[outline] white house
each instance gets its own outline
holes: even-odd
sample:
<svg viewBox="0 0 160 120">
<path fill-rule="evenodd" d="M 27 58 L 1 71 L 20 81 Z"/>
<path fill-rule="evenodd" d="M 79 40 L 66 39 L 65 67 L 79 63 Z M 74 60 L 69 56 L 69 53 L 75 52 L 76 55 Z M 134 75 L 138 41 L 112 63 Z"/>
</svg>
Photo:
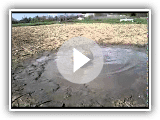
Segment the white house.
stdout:
<svg viewBox="0 0 160 120">
<path fill-rule="evenodd" d="M 94 16 L 96 15 L 93 13 L 87 13 L 85 14 L 81 14 L 85 17 L 88 17 L 93 15 Z"/>
<path fill-rule="evenodd" d="M 84 18 L 79 17 L 78 20 L 83 20 Z"/>
</svg>

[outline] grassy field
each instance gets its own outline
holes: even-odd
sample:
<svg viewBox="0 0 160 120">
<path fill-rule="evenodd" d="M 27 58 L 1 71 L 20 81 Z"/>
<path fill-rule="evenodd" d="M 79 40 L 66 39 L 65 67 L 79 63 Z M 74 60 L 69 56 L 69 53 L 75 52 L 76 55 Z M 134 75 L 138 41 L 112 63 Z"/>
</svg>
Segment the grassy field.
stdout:
<svg viewBox="0 0 160 120">
<path fill-rule="evenodd" d="M 22 23 L 16 24 L 12 24 L 12 27 L 25 26 L 33 26 L 46 25 L 55 24 L 57 22 L 53 21 L 51 22 L 44 22 L 30 23 Z"/>
<path fill-rule="evenodd" d="M 147 24 L 147 19 L 134 18 L 134 22 L 128 21 L 124 21 L 120 22 L 120 19 L 101 19 L 95 20 L 89 19 L 79 20 L 75 20 L 71 22 L 71 23 L 84 23 L 88 24 L 97 23 L 102 23 L 117 24 Z M 34 26 L 45 25 L 58 24 L 60 23 L 56 21 L 53 21 L 49 22 L 44 22 L 30 23 L 26 23 L 12 24 L 12 27 L 25 26 Z M 65 23 L 70 23 L 70 22 L 61 22 L 62 24 Z"/>
<path fill-rule="evenodd" d="M 76 20 L 73 22 L 78 23 L 103 23 L 116 24 L 147 24 L 147 19 L 134 18 L 134 22 L 128 21 L 124 21 L 120 22 L 120 19 L 101 19 L 95 20 L 87 19 L 89 20 L 85 19 L 80 21 L 81 20 Z"/>
</svg>

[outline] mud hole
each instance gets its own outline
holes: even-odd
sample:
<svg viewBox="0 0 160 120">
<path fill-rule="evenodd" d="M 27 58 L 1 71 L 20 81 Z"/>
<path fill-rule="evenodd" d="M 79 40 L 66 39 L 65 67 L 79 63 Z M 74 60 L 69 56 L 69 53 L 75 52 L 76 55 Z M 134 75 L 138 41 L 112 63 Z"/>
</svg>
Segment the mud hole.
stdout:
<svg viewBox="0 0 160 120">
<path fill-rule="evenodd" d="M 148 42 L 147 35 L 147 25 L 135 25 L 130 24 L 124 25 L 117 24 L 113 25 L 109 24 L 97 24 L 75 24 L 69 25 L 69 24 L 37 26 L 31 27 L 16 27 L 12 28 L 12 98 L 12 107 L 146 107 L 148 106 L 146 102 L 147 101 L 146 90 L 147 86 L 146 82 L 147 76 L 147 60 L 146 45 L 144 45 Z M 72 83 L 65 80 L 57 70 L 56 61 L 56 53 L 58 49 L 63 43 L 65 41 L 77 36 L 81 36 L 86 37 L 95 41 L 102 47 L 104 55 L 104 61 L 107 60 L 107 62 L 104 62 L 104 66 L 99 76 L 94 80 L 89 83 L 81 85 Z M 119 56 L 116 56 L 117 52 Z M 138 45 L 139 47 L 135 46 Z"/>
</svg>

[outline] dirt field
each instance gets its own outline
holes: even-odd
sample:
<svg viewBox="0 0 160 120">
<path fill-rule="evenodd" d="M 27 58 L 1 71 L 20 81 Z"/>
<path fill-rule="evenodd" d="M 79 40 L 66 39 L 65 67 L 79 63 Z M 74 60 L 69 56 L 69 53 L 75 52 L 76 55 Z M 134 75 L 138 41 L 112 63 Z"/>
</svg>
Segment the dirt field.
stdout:
<svg viewBox="0 0 160 120">
<path fill-rule="evenodd" d="M 147 24 L 108 24 L 104 23 L 86 24 L 79 23 L 75 24 L 59 24 L 35 26 L 19 27 L 13 27 L 12 30 L 12 61 L 13 63 L 17 63 L 33 56 L 37 53 L 44 51 L 48 51 L 55 50 L 61 46 L 64 42 L 65 41 L 70 39 L 74 37 L 81 36 L 91 39 L 98 42 L 100 44 L 106 45 L 107 44 L 122 44 L 143 45 L 147 43 L 148 42 L 147 33 Z"/>
<path fill-rule="evenodd" d="M 107 45 L 123 45 L 127 44 L 134 45 L 143 45 L 147 43 L 148 42 L 147 33 L 147 24 L 108 24 L 104 23 L 86 24 L 79 23 L 75 24 L 58 24 L 37 26 L 17 27 L 12 27 L 12 69 L 16 67 L 17 63 L 18 63 L 25 60 L 29 58 L 35 57 L 40 53 L 44 51 L 48 51 L 57 50 L 65 41 L 77 36 L 81 36 L 97 41 L 98 44 L 106 46 Z M 35 103 L 35 100 L 33 99 L 28 95 L 27 94 L 19 96 L 19 92 L 14 92 L 13 97 L 12 95 L 12 100 L 15 105 L 15 106 L 19 106 L 18 104 L 26 105 L 30 106 L 31 102 Z M 132 101 L 129 97 L 125 97 L 125 102 L 121 99 L 116 99 L 116 101 L 111 100 L 113 105 L 111 106 L 119 107 L 124 106 L 128 107 L 129 106 L 137 106 L 135 107 L 144 106 L 146 105 L 142 104 L 137 104 L 135 99 L 135 97 Z M 18 82 L 16 84 L 13 84 L 13 88 L 15 85 L 15 91 L 21 91 L 22 88 L 18 86 L 24 85 L 22 86 L 26 85 L 15 75 L 14 78 L 15 78 L 14 82 Z M 81 93 L 86 94 L 89 89 L 85 86 L 81 86 L 83 92 Z M 36 70 L 31 68 L 30 67 L 28 71 L 33 71 L 35 72 L 35 76 L 32 76 L 31 79 L 32 81 L 32 77 L 34 78 L 38 76 L 38 74 L 36 75 Z M 56 106 L 62 107 L 61 103 L 56 103 Z M 43 69 L 41 65 L 36 67 L 36 68 L 44 70 Z M 58 90 L 58 85 L 57 87 L 55 83 L 53 87 Z M 61 95 L 64 91 L 63 92 L 63 85 L 61 88 L 62 90 L 59 94 Z M 29 77 L 21 77 L 24 79 L 30 79 Z M 68 98 L 67 97 L 64 99 L 69 99 L 68 91 L 67 94 Z M 28 90 L 32 90 L 30 89 L 36 87 L 32 87 Z M 22 74 L 18 73 L 17 76 Z M 103 97 L 107 99 L 109 98 L 107 97 Z M 31 100 L 28 103 L 27 100 Z M 67 103 L 65 103 L 65 104 L 67 108 Z M 135 86 L 137 85 L 136 83 Z M 99 98 L 98 96 L 97 99 Z"/>
</svg>

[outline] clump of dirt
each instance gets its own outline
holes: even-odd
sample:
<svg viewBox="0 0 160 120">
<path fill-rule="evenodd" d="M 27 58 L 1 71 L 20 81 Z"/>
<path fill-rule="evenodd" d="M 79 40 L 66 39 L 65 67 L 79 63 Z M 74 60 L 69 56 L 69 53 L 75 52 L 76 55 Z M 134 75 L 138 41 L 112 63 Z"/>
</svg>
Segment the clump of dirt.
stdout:
<svg viewBox="0 0 160 120">
<path fill-rule="evenodd" d="M 137 101 L 133 101 L 133 100 L 129 98 L 125 98 L 122 100 L 119 99 L 112 101 L 112 106 L 115 107 L 148 107 L 148 105 L 146 104 L 138 104 Z"/>
</svg>

